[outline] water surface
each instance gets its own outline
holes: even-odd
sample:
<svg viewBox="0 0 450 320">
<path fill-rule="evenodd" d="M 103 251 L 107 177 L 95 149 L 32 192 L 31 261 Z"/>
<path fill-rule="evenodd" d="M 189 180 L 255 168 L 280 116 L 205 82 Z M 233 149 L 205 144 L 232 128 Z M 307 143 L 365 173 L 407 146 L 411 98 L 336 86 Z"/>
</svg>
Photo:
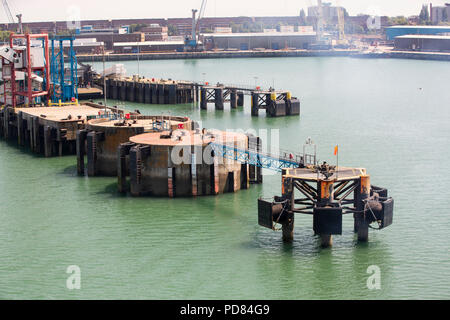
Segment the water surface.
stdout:
<svg viewBox="0 0 450 320">
<path fill-rule="evenodd" d="M 192 199 L 133 198 L 117 194 L 114 178 L 77 177 L 75 156 L 46 159 L 0 140 L 0 298 L 61 299 L 65 298 L 174 299 L 365 299 L 450 298 L 449 214 L 450 200 L 450 90 L 450 64 L 446 62 L 403 60 L 362 60 L 347 58 L 313 58 L 230 59 L 154 61 L 140 61 L 139 74 L 152 77 L 273 86 L 289 90 L 302 101 L 301 117 L 251 118 L 248 100 L 245 109 L 216 111 L 212 106 L 205 112 L 192 105 L 162 106 L 126 103 L 126 108 L 148 114 L 168 113 L 188 116 L 202 122 L 203 127 L 225 129 L 279 129 L 281 147 L 299 151 L 307 137 L 312 137 L 318 146 L 319 158 L 334 163 L 333 147 L 340 144 L 340 165 L 367 167 L 374 184 L 387 187 L 395 200 L 394 224 L 383 231 L 371 231 L 369 244 L 356 244 L 351 216 L 345 216 L 343 235 L 335 237 L 333 249 L 322 249 L 312 231 L 312 218 L 297 215 L 293 244 L 283 244 L 280 233 L 257 226 L 257 197 L 270 197 L 281 192 L 279 174 L 264 176 L 264 183 L 238 193 Z M 66 288 L 66 267 L 78 264 L 82 274 L 82 289 L 71 291 Z M 371 265 L 381 267 L 381 290 L 367 290 L 367 268 Z M 129 75 L 137 73 L 137 62 L 126 62 Z"/>
</svg>

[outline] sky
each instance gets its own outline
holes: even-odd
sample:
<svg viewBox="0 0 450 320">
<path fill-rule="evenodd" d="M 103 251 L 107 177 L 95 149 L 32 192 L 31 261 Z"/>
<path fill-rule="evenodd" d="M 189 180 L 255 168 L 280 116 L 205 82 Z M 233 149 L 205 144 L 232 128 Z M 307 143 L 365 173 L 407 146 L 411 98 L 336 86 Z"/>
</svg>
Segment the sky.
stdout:
<svg viewBox="0 0 450 320">
<path fill-rule="evenodd" d="M 23 22 L 44 21 L 64 21 L 71 20 L 75 16 L 80 16 L 80 20 L 101 19 L 139 18 L 191 17 L 191 9 L 200 7 L 202 0 L 130 0 L 126 1 L 106 0 L 8 0 L 12 14 L 23 13 Z M 316 4 L 318 0 L 208 0 L 204 17 L 244 16 L 289 16 L 298 15 L 301 9 Z M 422 0 L 323 0 L 323 2 L 330 2 L 334 5 L 340 5 L 346 8 L 350 15 L 356 15 L 362 13 L 393 16 L 402 15 L 408 16 L 413 15 L 418 15 L 422 5 L 429 2 Z M 5 12 L 2 7 L 0 18 L 0 23 L 8 23 Z M 450 0 L 432 0 L 434 6 L 442 5 Z"/>
</svg>

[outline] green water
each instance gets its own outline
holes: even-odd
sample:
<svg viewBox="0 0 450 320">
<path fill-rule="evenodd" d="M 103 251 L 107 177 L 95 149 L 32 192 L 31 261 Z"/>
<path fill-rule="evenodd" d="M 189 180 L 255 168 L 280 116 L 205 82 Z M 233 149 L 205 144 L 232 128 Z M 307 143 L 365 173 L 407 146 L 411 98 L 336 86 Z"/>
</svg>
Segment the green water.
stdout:
<svg viewBox="0 0 450 320">
<path fill-rule="evenodd" d="M 263 184 L 238 193 L 192 199 L 131 198 L 116 194 L 116 179 L 77 177 L 74 156 L 46 159 L 0 140 L 0 298 L 62 299 L 135 298 L 176 299 L 363 299 L 450 298 L 449 212 L 450 204 L 450 90 L 450 64 L 446 62 L 396 60 L 362 60 L 346 58 L 274 58 L 270 59 L 245 59 L 173 61 L 146 61 L 139 64 L 140 73 L 152 77 L 248 84 L 261 84 L 290 90 L 302 100 L 301 117 L 271 118 L 251 118 L 248 100 L 244 110 L 202 111 L 191 105 L 170 106 L 171 114 L 190 116 L 209 128 L 279 129 L 281 147 L 299 150 L 307 137 L 311 136 L 318 146 L 319 158 L 333 162 L 333 145 L 340 144 L 340 165 L 367 167 L 374 184 L 387 187 L 395 200 L 394 224 L 383 231 L 371 231 L 369 244 L 357 244 L 352 230 L 353 220 L 351 216 L 344 217 L 343 236 L 335 236 L 333 249 L 321 249 L 312 231 L 312 218 L 297 215 L 293 244 L 283 244 L 280 233 L 259 227 L 256 219 L 257 197 L 280 194 L 280 175 L 265 175 Z M 81 269 L 81 290 L 66 289 L 66 267 L 77 264 Z M 381 290 L 369 290 L 366 285 L 369 265 L 378 265 L 381 271 Z M 145 114 L 167 113 L 168 106 L 126 104 L 129 109 L 139 108 Z M 128 74 L 137 73 L 137 62 L 128 62 Z"/>
</svg>

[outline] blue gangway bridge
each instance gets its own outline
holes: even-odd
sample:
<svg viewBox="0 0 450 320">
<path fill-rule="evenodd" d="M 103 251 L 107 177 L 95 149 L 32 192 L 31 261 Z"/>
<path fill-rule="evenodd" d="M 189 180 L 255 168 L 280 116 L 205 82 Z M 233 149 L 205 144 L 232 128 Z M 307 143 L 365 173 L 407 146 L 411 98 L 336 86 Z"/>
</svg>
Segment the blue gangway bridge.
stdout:
<svg viewBox="0 0 450 320">
<path fill-rule="evenodd" d="M 247 149 L 236 147 L 235 145 L 218 142 L 211 142 L 210 145 L 216 156 L 217 156 L 252 165 L 262 168 L 282 172 L 283 169 L 292 168 L 299 168 L 311 165 L 316 165 L 317 163 L 316 155 L 288 151 L 280 149 L 276 151 L 266 152 L 260 149 L 256 143 L 254 144 L 250 143 Z"/>
</svg>

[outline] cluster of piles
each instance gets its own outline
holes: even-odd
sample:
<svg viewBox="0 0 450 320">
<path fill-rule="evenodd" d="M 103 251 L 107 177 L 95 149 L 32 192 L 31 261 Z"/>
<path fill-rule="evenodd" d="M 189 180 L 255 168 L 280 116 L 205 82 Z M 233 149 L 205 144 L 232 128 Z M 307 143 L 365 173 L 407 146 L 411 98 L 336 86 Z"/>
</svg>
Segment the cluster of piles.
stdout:
<svg viewBox="0 0 450 320">
<path fill-rule="evenodd" d="M 211 143 L 221 143 L 241 149 L 248 149 L 250 139 L 259 139 L 252 136 L 215 130 L 199 130 L 195 122 L 183 117 L 139 116 L 134 119 L 122 120 L 97 119 L 88 121 L 86 128 L 77 132 L 77 164 L 79 174 L 83 176 L 85 169 L 85 155 L 87 155 L 87 172 L 89 176 L 101 175 L 118 177 L 118 192 L 129 192 L 134 196 L 166 196 L 170 197 L 212 195 L 249 188 L 249 183 L 262 183 L 261 170 L 251 165 L 224 158 L 214 154 Z"/>
<path fill-rule="evenodd" d="M 45 154 L 46 158 L 56 155 L 71 154 L 75 153 L 76 131 L 85 127 L 88 118 L 99 116 L 99 113 L 111 112 L 112 110 L 103 106 L 91 103 L 87 103 L 83 105 L 68 105 L 60 107 L 46 107 L 18 108 L 6 107 L 0 110 L 0 135 L 6 139 L 11 140 L 16 140 L 20 146 L 29 146 L 32 151 L 39 154 Z M 124 114 L 122 110 L 114 110 L 119 116 Z"/>
<path fill-rule="evenodd" d="M 149 79 L 134 77 L 135 78 L 111 79 L 106 79 L 106 94 L 108 99 L 150 104 L 183 104 L 195 102 L 195 86 L 193 83 L 168 80 Z"/>
</svg>

